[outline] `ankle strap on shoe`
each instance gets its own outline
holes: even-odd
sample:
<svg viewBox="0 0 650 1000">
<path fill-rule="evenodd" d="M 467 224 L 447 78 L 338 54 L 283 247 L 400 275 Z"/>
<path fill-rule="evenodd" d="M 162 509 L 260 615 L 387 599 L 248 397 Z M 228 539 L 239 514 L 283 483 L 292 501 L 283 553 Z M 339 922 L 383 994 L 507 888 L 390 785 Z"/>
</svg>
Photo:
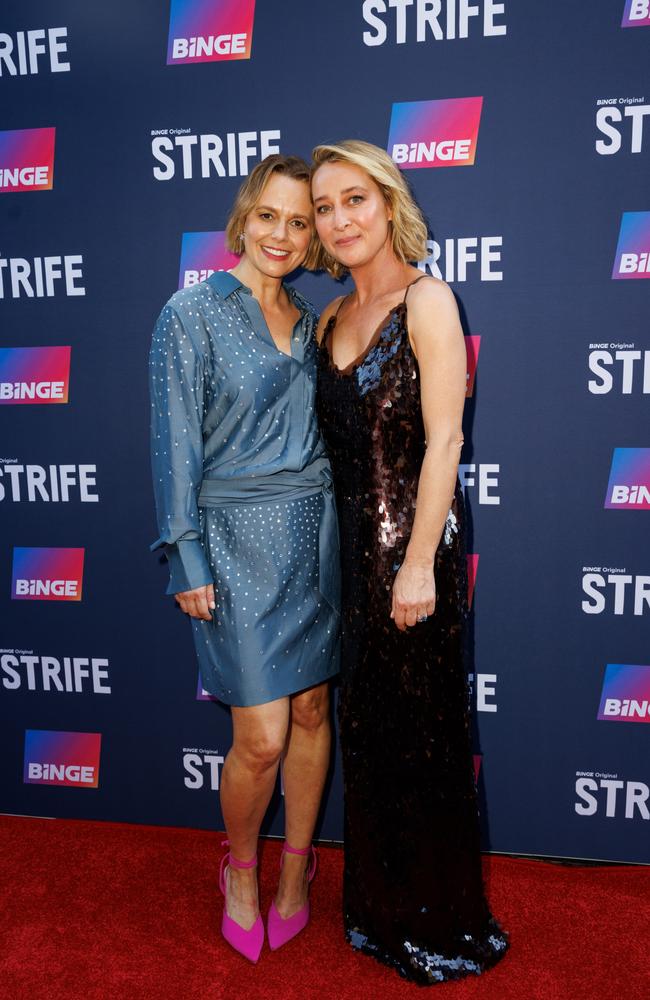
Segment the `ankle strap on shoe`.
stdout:
<svg viewBox="0 0 650 1000">
<path fill-rule="evenodd" d="M 308 880 L 311 882 L 316 872 L 318 862 L 317 849 L 312 845 L 304 849 L 296 849 L 290 845 L 285 840 L 280 861 L 280 865 L 282 865 L 282 856 L 286 853 L 301 856 L 311 856 L 308 874 Z"/>
<path fill-rule="evenodd" d="M 283 852 L 287 853 L 302 856 L 308 856 L 313 849 L 311 845 L 304 849 L 297 849 L 293 847 L 285 840 L 283 847 Z"/>
<path fill-rule="evenodd" d="M 257 854 L 249 861 L 242 861 L 234 857 L 230 851 L 227 853 L 227 863 L 231 866 L 238 869 L 250 869 L 256 866 L 258 862 Z M 229 846 L 229 840 L 222 841 L 222 846 Z"/>
</svg>

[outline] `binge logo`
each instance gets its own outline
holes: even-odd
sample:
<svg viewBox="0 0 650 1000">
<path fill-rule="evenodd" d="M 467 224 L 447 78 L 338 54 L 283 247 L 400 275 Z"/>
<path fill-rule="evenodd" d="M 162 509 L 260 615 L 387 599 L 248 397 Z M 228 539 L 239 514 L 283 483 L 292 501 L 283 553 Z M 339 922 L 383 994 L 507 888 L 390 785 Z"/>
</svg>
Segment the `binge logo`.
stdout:
<svg viewBox="0 0 650 1000">
<path fill-rule="evenodd" d="M 478 784 L 482 761 L 482 754 L 473 754 L 473 762 L 475 783 Z"/>
<path fill-rule="evenodd" d="M 626 0 L 621 27 L 625 28 L 639 26 L 650 26 L 650 0 Z"/>
<path fill-rule="evenodd" d="M 35 730 L 27 730 L 25 734 L 24 775 L 24 783 L 31 783 L 68 786 L 80 788 L 97 788 L 99 784 L 99 775 L 101 744 L 101 734 L 95 733 L 63 732 Z"/>
<path fill-rule="evenodd" d="M 239 262 L 239 257 L 227 249 L 225 241 L 225 232 L 221 231 L 208 232 L 184 233 L 182 237 L 181 257 L 179 279 L 179 288 L 185 288 L 203 281 L 216 271 L 224 271 L 235 267 Z"/>
<path fill-rule="evenodd" d="M 625 212 L 622 217 L 612 279 L 633 279 L 650 278 L 650 212 Z"/>
<path fill-rule="evenodd" d="M 422 167 L 441 167 L 474 164 L 483 97 L 463 98 L 401 103 L 393 104 L 389 133 L 388 150 L 394 162 L 404 169 L 414 169 Z"/>
<path fill-rule="evenodd" d="M 38 600 L 81 601 L 84 559 L 84 548 L 14 548 L 11 598 L 18 600 Z"/>
<path fill-rule="evenodd" d="M 479 558 L 479 554 L 466 554 L 468 585 L 468 609 L 471 610 L 475 587 Z"/>
<path fill-rule="evenodd" d="M 650 448 L 616 448 L 614 450 L 606 498 L 604 506 L 608 509 L 650 509 Z"/>
<path fill-rule="evenodd" d="M 203 688 L 201 674 L 199 669 L 197 681 L 197 686 L 195 700 L 207 701 L 211 701 L 215 702 L 219 700 Z"/>
<path fill-rule="evenodd" d="M 473 395 L 476 371 L 480 349 L 481 337 L 480 335 L 465 336 L 465 343 L 467 355 L 467 376 L 466 397 L 470 397 Z"/>
<path fill-rule="evenodd" d="M 250 58 L 255 5 L 255 0 L 172 0 L 171 7 L 167 60 L 167 65 Z"/>
<path fill-rule="evenodd" d="M 53 186 L 54 152 L 55 142 L 55 128 L 38 128 L 6 131 L 0 131 L 0 193 L 40 190 L 51 190 Z"/>
<path fill-rule="evenodd" d="M 61 403 L 68 403 L 70 357 L 72 348 L 67 347 L 0 348 L 0 404 Z"/>
<path fill-rule="evenodd" d="M 650 722 L 650 666 L 641 665 L 607 664 L 605 672 L 600 704 L 597 716 L 598 720 L 609 721 Z"/>
</svg>

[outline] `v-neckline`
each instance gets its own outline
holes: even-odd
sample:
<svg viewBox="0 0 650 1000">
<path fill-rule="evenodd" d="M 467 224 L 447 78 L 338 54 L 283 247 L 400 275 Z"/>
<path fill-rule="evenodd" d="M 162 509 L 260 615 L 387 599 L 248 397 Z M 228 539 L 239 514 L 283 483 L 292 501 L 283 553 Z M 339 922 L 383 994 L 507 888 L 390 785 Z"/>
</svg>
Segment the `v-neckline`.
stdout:
<svg viewBox="0 0 650 1000">
<path fill-rule="evenodd" d="M 331 334 L 335 327 L 341 307 L 347 296 L 342 299 L 333 315 L 329 318 L 323 337 L 322 346 L 326 349 L 330 366 L 339 375 L 345 376 L 350 374 L 363 364 L 370 354 L 378 344 L 384 331 L 389 327 L 394 314 L 402 310 L 406 313 L 406 301 L 410 288 L 426 276 L 421 274 L 406 286 L 402 300 L 391 309 L 380 323 L 364 351 L 345 367 L 341 369 L 335 363 L 328 344 Z"/>
<path fill-rule="evenodd" d="M 241 289 L 247 292 L 255 308 L 259 314 L 259 325 L 263 339 L 269 343 L 279 355 L 295 361 L 295 355 L 292 347 L 293 341 L 299 339 L 296 336 L 296 329 L 299 328 L 303 320 L 304 314 L 295 301 L 289 289 L 284 284 L 283 287 L 291 304 L 298 310 L 299 316 L 292 328 L 289 341 L 289 351 L 285 352 L 279 347 L 274 339 L 260 303 L 254 295 L 251 290 L 242 285 Z"/>
<path fill-rule="evenodd" d="M 339 368 L 334 361 L 329 345 L 330 336 L 336 326 L 337 318 L 337 312 L 328 321 L 326 332 L 323 339 L 323 345 L 328 356 L 331 368 L 339 375 L 349 375 L 363 364 L 372 351 L 378 344 L 384 331 L 388 328 L 394 314 L 405 306 L 405 301 L 403 300 L 388 312 L 375 331 L 369 343 L 359 355 L 343 368 Z"/>
</svg>

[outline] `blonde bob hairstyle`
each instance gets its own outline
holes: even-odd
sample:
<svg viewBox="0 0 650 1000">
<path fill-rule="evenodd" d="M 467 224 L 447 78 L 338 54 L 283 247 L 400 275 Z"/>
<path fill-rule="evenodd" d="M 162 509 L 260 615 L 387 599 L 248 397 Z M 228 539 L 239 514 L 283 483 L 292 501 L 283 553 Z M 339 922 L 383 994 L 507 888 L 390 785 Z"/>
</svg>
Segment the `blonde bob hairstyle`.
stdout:
<svg viewBox="0 0 650 1000">
<path fill-rule="evenodd" d="M 386 151 L 370 143 L 360 140 L 345 140 L 335 144 L 326 144 L 315 147 L 312 153 L 311 179 L 323 164 L 340 162 L 353 164 L 363 169 L 377 185 L 392 213 L 390 232 L 393 252 L 400 261 L 406 263 L 422 260 L 427 254 L 427 226 L 404 177 Z M 315 269 L 324 269 L 336 279 L 346 274 L 346 268 L 332 257 L 318 240 L 318 251 L 315 262 Z"/>
<path fill-rule="evenodd" d="M 271 154 L 255 166 L 238 190 L 225 230 L 226 244 L 229 250 L 240 256 L 244 251 L 242 236 L 247 216 L 259 202 L 265 187 L 272 174 L 279 174 L 310 185 L 310 167 L 301 157 Z M 310 270 L 314 269 L 319 246 L 315 232 L 312 226 L 312 236 L 305 259 L 301 266 Z"/>
</svg>

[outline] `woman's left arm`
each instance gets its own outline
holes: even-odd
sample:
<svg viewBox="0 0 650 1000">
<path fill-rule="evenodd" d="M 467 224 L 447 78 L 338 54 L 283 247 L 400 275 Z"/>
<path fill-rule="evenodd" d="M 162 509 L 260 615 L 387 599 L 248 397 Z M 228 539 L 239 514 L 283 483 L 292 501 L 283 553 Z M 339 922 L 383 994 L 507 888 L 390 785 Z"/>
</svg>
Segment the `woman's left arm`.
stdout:
<svg viewBox="0 0 650 1000">
<path fill-rule="evenodd" d="M 426 450 L 420 473 L 415 518 L 404 561 L 394 581 L 391 616 L 400 630 L 415 625 L 419 617 L 433 614 L 435 607 L 434 559 L 453 497 L 463 439 L 462 419 L 466 387 L 466 351 L 455 298 L 449 287 L 442 281 L 432 278 L 419 282 L 411 291 L 408 302 L 408 323 L 410 340 L 418 361 L 420 373 L 421 402 L 426 441 Z"/>
</svg>

